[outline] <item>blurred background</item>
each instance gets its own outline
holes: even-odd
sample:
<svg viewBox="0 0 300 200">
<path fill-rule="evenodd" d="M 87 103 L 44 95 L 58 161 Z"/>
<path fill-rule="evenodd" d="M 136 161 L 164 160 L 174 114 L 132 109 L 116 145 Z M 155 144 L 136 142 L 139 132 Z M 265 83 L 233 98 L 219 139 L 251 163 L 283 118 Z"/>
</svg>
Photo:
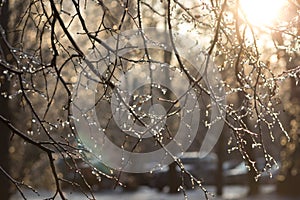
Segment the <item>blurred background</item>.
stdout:
<svg viewBox="0 0 300 200">
<path fill-rule="evenodd" d="M 0 144 L 0 197 L 5 200 L 59 198 L 65 195 L 70 199 L 186 199 L 204 199 L 208 197 L 215 199 L 299 199 L 300 193 L 300 165 L 299 126 L 300 122 L 299 59 L 300 31 L 299 14 L 300 4 L 299 0 L 279 1 L 214 0 L 191 1 L 187 2 L 174 0 L 130 1 L 121 0 L 73 1 L 54 0 L 44 1 L 0 1 L 1 8 L 0 17 L 1 31 L 0 52 L 0 116 L 1 139 Z M 226 91 L 226 122 L 221 136 L 211 152 L 202 158 L 199 151 L 208 128 L 207 123 L 211 113 L 210 95 L 197 92 L 201 113 L 198 132 L 188 151 L 183 153 L 179 160 L 167 166 L 161 166 L 150 172 L 137 174 L 118 171 L 107 166 L 98 159 L 84 146 L 74 131 L 70 112 L 71 92 L 78 78 L 78 68 L 74 67 L 95 45 L 96 38 L 102 39 L 117 35 L 121 31 L 145 27 L 154 27 L 166 30 L 171 28 L 181 33 L 191 32 L 195 37 L 195 41 L 204 43 L 204 50 L 213 61 L 223 77 L 222 85 Z M 124 149 L 131 149 L 135 140 L 129 137 L 113 123 L 109 99 L 113 90 L 107 82 L 99 84 L 96 100 L 99 97 L 98 109 L 100 122 L 108 137 Z M 118 61 L 112 56 L 106 66 L 105 77 L 116 83 L 121 74 L 134 67 L 132 63 Z M 138 58 L 145 63 L 146 57 L 176 66 L 176 55 L 160 51 L 145 52 L 136 50 L 130 58 Z M 147 95 L 159 94 L 174 101 L 174 94 L 146 86 L 137 91 L 131 106 L 149 102 Z M 167 144 L 178 129 L 180 119 L 173 116 L 168 120 L 171 134 L 162 141 Z M 137 151 L 142 152 L 151 146 L 152 150 L 160 147 L 153 140 L 137 145 Z M 196 81 L 197 72 L 185 61 L 185 67 Z M 168 101 L 161 103 L 166 109 Z"/>
</svg>

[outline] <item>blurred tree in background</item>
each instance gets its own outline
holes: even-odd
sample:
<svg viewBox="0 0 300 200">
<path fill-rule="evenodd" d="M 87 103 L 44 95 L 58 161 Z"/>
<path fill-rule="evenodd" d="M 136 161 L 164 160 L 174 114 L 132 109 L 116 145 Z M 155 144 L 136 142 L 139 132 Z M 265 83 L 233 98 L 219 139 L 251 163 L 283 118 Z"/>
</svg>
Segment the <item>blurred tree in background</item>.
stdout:
<svg viewBox="0 0 300 200">
<path fill-rule="evenodd" d="M 65 1 L 61 0 L 28 0 L 20 2 L 14 1 L 1 1 L 0 36 L 1 107 L 0 120 L 1 124 L 0 191 L 2 195 L 8 192 L 9 182 L 13 184 L 11 192 L 18 190 L 25 200 L 24 188 L 37 193 L 41 187 L 53 191 L 52 199 L 58 196 L 62 199 L 66 199 L 62 189 L 62 185 L 68 185 L 77 190 L 81 190 L 88 198 L 94 198 L 92 184 L 89 180 L 90 175 L 100 182 L 106 179 L 114 181 L 116 185 L 126 186 L 126 173 L 96 165 L 90 157 L 101 160 L 96 152 L 98 139 L 86 134 L 82 138 L 76 130 L 75 124 L 77 120 L 72 111 L 77 92 L 77 82 L 83 77 L 98 83 L 95 100 L 86 97 L 85 102 L 95 101 L 101 126 L 107 136 L 124 151 L 139 152 L 161 148 L 174 162 L 169 166 L 172 178 L 177 166 L 180 170 L 179 184 L 170 179 L 170 183 L 177 183 L 170 190 L 185 192 L 184 179 L 188 179 L 195 188 L 201 188 L 208 198 L 209 194 L 201 182 L 185 169 L 177 155 L 171 155 L 165 146 L 174 139 L 179 122 L 182 116 L 178 97 L 161 85 L 150 84 L 150 86 L 139 88 L 126 107 L 135 124 L 146 127 L 151 118 L 151 113 L 144 112 L 143 104 L 152 105 L 158 102 L 169 112 L 165 115 L 166 125 L 149 139 L 144 139 L 128 136 L 128 131 L 140 136 L 138 131 L 117 124 L 113 111 L 109 111 L 114 93 L 122 76 L 143 63 L 143 71 L 148 72 L 152 82 L 153 64 L 167 64 L 187 80 L 189 89 L 195 92 L 195 97 L 200 106 L 190 110 L 201 110 L 204 114 L 199 121 L 199 132 L 190 149 L 198 150 L 203 138 L 202 132 L 207 131 L 219 121 L 224 122 L 227 136 L 228 152 L 238 152 L 250 170 L 254 180 L 258 180 L 262 173 L 268 173 L 276 161 L 278 150 L 273 149 L 273 143 L 280 142 L 283 147 L 282 173 L 279 177 L 278 192 L 291 194 L 299 192 L 295 186 L 299 181 L 299 94 L 299 18 L 300 2 L 295 0 L 286 1 L 280 8 L 283 12 L 267 24 L 258 24 L 251 17 L 242 0 L 205 0 L 201 1 L 157 0 L 150 1 L 106 0 Z M 189 39 L 202 46 L 196 56 L 202 55 L 204 59 L 201 63 L 205 70 L 202 74 L 197 71 L 182 56 L 184 52 L 177 49 L 179 42 L 177 33 L 192 35 Z M 210 70 L 222 74 L 222 81 L 218 81 L 213 87 L 223 88 L 226 96 L 217 96 L 204 80 L 216 78 L 206 76 Z M 130 37 L 124 39 L 123 32 L 135 28 L 146 50 L 137 49 Z M 147 49 L 148 45 L 158 44 L 162 35 L 172 50 L 167 53 L 161 45 L 159 50 Z M 91 65 L 84 65 L 87 57 L 100 52 L 102 57 Z M 73 177 L 67 177 L 58 170 L 59 161 L 73 173 Z M 255 9 L 264 8 L 265 18 L 271 14 L 271 2 L 265 8 L 263 3 L 254 4 Z M 150 26 L 163 31 L 155 37 L 145 30 Z M 214 122 L 209 121 L 214 104 L 219 110 Z M 256 156 L 264 157 L 265 164 L 263 168 L 257 168 Z M 80 166 L 83 163 L 91 167 L 92 171 L 85 173 Z M 92 149 L 81 140 L 96 141 L 90 145 L 96 147 Z M 85 73 L 88 67 L 99 80 L 91 78 L 91 74 Z M 133 50 L 123 56 L 118 53 L 128 48 Z M 87 112 L 82 115 L 87 119 L 91 119 L 91 113 Z M 209 62 L 215 63 L 215 69 L 209 69 Z M 120 38 L 130 41 L 124 46 Z M 106 43 L 109 37 L 116 45 Z M 177 88 L 184 87 L 181 83 L 176 83 Z M 8 199 L 8 193 L 0 198 Z M 137 80 L 142 74 L 136 74 Z M 96 92 L 87 87 L 87 91 Z M 100 68 L 104 73 L 99 74 Z M 222 103 L 226 98 L 226 104 Z"/>
</svg>

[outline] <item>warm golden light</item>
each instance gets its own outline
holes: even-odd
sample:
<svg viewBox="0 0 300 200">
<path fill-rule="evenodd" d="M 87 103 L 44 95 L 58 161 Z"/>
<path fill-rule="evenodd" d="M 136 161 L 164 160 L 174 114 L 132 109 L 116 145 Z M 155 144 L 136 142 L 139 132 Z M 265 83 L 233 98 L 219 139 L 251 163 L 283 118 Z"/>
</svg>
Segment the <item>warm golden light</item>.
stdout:
<svg viewBox="0 0 300 200">
<path fill-rule="evenodd" d="M 286 0 L 240 0 L 240 7 L 243 11 L 243 13 L 247 19 L 252 25 L 259 26 L 263 25 L 264 26 L 271 26 L 278 17 L 283 7 L 286 2 Z"/>
</svg>

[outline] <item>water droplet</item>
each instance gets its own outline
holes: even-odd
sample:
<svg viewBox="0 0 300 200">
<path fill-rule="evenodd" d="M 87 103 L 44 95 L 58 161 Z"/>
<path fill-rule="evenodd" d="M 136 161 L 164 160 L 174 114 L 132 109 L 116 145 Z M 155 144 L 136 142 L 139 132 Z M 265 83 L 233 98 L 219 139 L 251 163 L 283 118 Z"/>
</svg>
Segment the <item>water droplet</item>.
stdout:
<svg viewBox="0 0 300 200">
<path fill-rule="evenodd" d="M 151 64 L 150 67 L 151 70 L 155 70 L 156 69 L 156 65 L 155 64 Z"/>
</svg>

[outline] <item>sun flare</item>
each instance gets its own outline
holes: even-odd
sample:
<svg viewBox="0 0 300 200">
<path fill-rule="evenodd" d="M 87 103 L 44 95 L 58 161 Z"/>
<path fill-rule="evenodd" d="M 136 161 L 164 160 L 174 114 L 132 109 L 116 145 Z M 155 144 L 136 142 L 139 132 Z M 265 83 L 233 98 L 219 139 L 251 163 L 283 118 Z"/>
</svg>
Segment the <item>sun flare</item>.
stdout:
<svg viewBox="0 0 300 200">
<path fill-rule="evenodd" d="M 286 0 L 240 0 L 240 8 L 242 9 L 243 13 L 247 19 L 252 25 L 259 26 L 271 26 L 274 21 L 279 18 L 280 13 L 283 8 L 285 3 L 286 3 Z"/>
</svg>

